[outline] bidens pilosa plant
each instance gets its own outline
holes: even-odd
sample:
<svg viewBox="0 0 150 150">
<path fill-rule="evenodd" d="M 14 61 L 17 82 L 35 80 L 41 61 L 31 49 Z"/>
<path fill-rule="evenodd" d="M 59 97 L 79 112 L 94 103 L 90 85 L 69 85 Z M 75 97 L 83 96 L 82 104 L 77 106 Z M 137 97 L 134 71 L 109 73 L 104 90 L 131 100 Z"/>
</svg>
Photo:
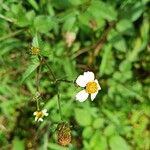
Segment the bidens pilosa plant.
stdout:
<svg viewBox="0 0 150 150">
<path fill-rule="evenodd" d="M 34 100 L 36 101 L 36 110 L 33 114 L 35 117 L 35 121 L 38 122 L 43 122 L 44 118 L 49 115 L 49 113 L 47 109 L 42 107 L 41 109 L 41 95 L 39 87 L 40 87 L 40 78 L 42 74 L 42 67 L 46 67 L 49 71 L 49 75 L 50 83 L 51 84 L 55 85 L 57 97 L 58 105 L 60 116 L 61 121 L 59 123 L 57 129 L 57 139 L 59 144 L 63 146 L 64 146 L 68 145 L 71 141 L 71 131 L 70 126 L 68 122 L 64 122 L 63 119 L 62 110 L 60 100 L 60 95 L 59 86 L 61 82 L 68 83 L 73 83 L 68 85 L 71 86 L 75 86 L 76 84 L 80 87 L 85 88 L 79 92 L 75 95 L 73 96 L 75 100 L 79 101 L 80 102 L 84 102 L 88 97 L 90 94 L 90 99 L 93 101 L 101 88 L 98 81 L 95 77 L 94 73 L 90 71 L 87 71 L 82 74 L 84 75 L 80 75 L 75 79 L 77 80 L 73 79 L 72 81 L 68 80 L 58 79 L 57 78 L 53 70 L 49 64 L 44 56 L 42 56 L 40 48 L 39 47 L 37 34 L 34 39 L 33 39 L 31 51 L 32 56 L 34 56 L 36 60 L 37 58 L 38 64 L 39 65 L 35 66 L 36 73 L 35 82 L 36 87 L 36 91 L 35 95 L 33 99 Z M 69 32 L 67 32 L 64 36 L 66 43 L 67 47 L 70 47 L 73 43 L 75 39 L 75 33 Z"/>
</svg>

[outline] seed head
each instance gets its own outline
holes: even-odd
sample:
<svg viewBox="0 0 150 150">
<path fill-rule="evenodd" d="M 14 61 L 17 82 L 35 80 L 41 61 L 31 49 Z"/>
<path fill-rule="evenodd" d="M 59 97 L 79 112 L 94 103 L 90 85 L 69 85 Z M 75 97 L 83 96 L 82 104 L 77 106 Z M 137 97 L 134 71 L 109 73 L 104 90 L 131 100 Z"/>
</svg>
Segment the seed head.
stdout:
<svg viewBox="0 0 150 150">
<path fill-rule="evenodd" d="M 60 123 L 57 128 L 58 128 L 57 139 L 58 137 L 58 143 L 63 146 L 67 146 L 71 141 L 71 132 L 70 127 L 68 123 L 62 122 L 64 123 Z"/>
</svg>

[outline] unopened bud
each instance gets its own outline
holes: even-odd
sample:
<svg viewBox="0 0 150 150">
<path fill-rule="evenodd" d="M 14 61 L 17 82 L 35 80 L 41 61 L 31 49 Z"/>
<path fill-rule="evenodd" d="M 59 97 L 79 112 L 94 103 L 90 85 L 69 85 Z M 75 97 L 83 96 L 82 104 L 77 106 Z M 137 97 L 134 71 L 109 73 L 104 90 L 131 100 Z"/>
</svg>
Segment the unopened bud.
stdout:
<svg viewBox="0 0 150 150">
<path fill-rule="evenodd" d="M 76 38 L 76 34 L 73 32 L 66 32 L 64 35 L 65 42 L 67 46 L 67 47 L 71 47 Z"/>
</svg>

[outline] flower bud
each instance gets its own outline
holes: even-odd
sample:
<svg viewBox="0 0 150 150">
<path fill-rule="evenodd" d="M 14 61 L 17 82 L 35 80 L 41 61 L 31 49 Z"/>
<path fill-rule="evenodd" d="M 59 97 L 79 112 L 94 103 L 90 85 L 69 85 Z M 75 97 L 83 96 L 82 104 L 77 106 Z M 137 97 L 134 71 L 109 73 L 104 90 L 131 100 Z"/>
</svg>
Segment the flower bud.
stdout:
<svg viewBox="0 0 150 150">
<path fill-rule="evenodd" d="M 67 47 L 71 47 L 76 38 L 76 34 L 73 32 L 66 32 L 64 35 L 65 42 L 67 46 Z"/>
</svg>

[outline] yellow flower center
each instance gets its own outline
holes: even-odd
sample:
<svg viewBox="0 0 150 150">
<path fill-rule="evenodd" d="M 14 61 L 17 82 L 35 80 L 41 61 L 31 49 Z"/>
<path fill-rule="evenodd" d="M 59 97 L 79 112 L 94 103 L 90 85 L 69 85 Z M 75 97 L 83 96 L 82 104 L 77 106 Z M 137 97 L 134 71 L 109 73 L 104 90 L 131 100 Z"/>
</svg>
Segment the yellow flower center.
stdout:
<svg viewBox="0 0 150 150">
<path fill-rule="evenodd" d="M 44 117 L 44 113 L 41 111 L 39 112 L 37 112 L 36 117 L 39 118 L 43 118 Z"/>
<path fill-rule="evenodd" d="M 31 51 L 33 55 L 38 55 L 40 51 L 39 48 L 35 47 L 33 47 L 32 46 Z"/>
<path fill-rule="evenodd" d="M 98 88 L 97 83 L 95 82 L 88 82 L 86 85 L 86 89 L 85 89 L 87 93 L 91 94 L 97 92 Z"/>
</svg>

